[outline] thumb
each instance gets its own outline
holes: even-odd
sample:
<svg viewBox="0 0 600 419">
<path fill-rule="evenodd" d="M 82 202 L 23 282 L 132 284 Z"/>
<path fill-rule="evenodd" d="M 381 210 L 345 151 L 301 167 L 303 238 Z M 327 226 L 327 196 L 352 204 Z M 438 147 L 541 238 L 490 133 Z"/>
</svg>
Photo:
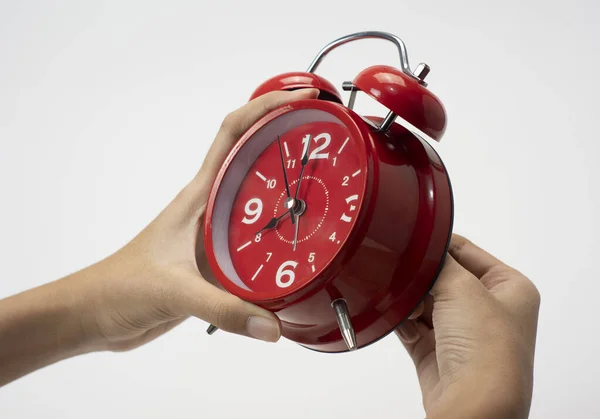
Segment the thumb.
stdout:
<svg viewBox="0 0 600 419">
<path fill-rule="evenodd" d="M 196 179 L 211 179 L 211 183 L 232 148 L 244 133 L 263 116 L 279 107 L 290 103 L 296 101 L 307 99 L 313 99 L 317 97 L 320 92 L 316 89 L 301 89 L 293 91 L 273 91 L 265 94 L 254 99 L 225 117 L 217 134 L 209 150 Z"/>
<path fill-rule="evenodd" d="M 254 99 L 225 117 L 199 171 L 185 189 L 186 193 L 181 195 L 186 197 L 187 206 L 192 209 L 185 214 L 193 214 L 195 219 L 202 213 L 213 182 L 222 165 L 234 146 L 248 129 L 266 114 L 280 107 L 296 101 L 318 98 L 319 89 L 310 88 L 291 91 L 272 91 Z"/>
<path fill-rule="evenodd" d="M 185 293 L 183 307 L 186 315 L 191 315 L 210 323 L 222 330 L 233 333 L 269 342 L 277 342 L 281 336 L 280 323 L 277 317 L 272 313 L 253 304 L 246 302 L 235 296 L 217 288 L 203 279 L 197 277 L 191 278 L 192 288 Z"/>
<path fill-rule="evenodd" d="M 487 294 L 486 290 L 477 277 L 463 267 L 456 261 L 452 255 L 447 254 L 445 259 L 444 266 L 430 292 L 433 297 L 434 302 L 441 301 L 454 301 L 458 302 L 473 298 L 478 295 Z"/>
</svg>

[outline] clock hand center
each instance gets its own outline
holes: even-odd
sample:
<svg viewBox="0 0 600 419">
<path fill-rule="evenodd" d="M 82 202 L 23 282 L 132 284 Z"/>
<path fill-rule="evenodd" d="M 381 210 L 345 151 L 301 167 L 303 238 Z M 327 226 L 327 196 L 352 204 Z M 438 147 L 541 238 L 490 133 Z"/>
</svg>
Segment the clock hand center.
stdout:
<svg viewBox="0 0 600 419">
<path fill-rule="evenodd" d="M 288 197 L 284 202 L 284 206 L 288 211 L 293 210 L 296 204 L 296 199 L 291 197 Z"/>
<path fill-rule="evenodd" d="M 298 216 L 302 215 L 306 210 L 307 206 L 304 200 L 295 200 L 292 198 L 287 198 L 284 204 L 286 212 L 280 216 L 271 218 L 266 225 L 255 234 L 255 236 L 261 233 L 266 230 L 274 229 L 282 219 L 289 215 L 294 214 Z"/>
</svg>

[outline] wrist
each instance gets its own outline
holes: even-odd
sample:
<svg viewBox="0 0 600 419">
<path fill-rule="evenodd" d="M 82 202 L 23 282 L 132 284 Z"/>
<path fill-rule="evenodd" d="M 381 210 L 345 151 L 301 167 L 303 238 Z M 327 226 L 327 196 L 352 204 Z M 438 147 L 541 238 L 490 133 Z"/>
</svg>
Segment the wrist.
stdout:
<svg viewBox="0 0 600 419">
<path fill-rule="evenodd" d="M 96 351 L 102 349 L 102 340 L 97 327 L 97 313 L 100 309 L 101 298 L 97 294 L 98 285 L 88 273 L 88 268 L 50 284 L 55 287 L 54 293 L 57 297 L 57 304 L 55 309 L 60 331 L 58 335 L 58 344 L 65 353 L 69 353 L 69 357 Z"/>
<path fill-rule="evenodd" d="M 501 383 L 493 377 L 479 374 L 478 379 L 467 384 L 465 379 L 451 384 L 445 392 L 445 396 L 427 415 L 427 419 L 477 419 L 481 418 L 494 419 L 526 419 L 529 414 L 530 403 L 525 391 L 515 383 Z"/>
<path fill-rule="evenodd" d="M 76 320 L 76 325 L 71 323 L 71 327 L 77 327 L 78 333 L 71 334 L 71 350 L 75 351 L 74 355 L 107 350 L 109 343 L 105 331 L 101 325 L 106 322 L 104 318 L 113 314 L 110 308 L 113 305 L 110 296 L 114 289 L 115 285 L 112 280 L 114 272 L 109 258 L 73 274 L 57 282 L 57 286 L 62 286 L 61 292 L 65 297 L 65 311 Z"/>
</svg>

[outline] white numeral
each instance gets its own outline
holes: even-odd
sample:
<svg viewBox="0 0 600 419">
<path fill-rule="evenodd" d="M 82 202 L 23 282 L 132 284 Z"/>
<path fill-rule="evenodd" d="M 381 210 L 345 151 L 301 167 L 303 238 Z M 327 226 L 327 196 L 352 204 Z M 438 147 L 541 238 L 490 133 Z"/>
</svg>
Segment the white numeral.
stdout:
<svg viewBox="0 0 600 419">
<path fill-rule="evenodd" d="M 288 170 L 290 168 L 294 168 L 295 166 L 295 164 L 296 160 L 294 159 L 290 159 L 292 160 L 287 160 L 287 166 Z"/>
<path fill-rule="evenodd" d="M 270 259 L 272 255 L 272 254 L 271 252 L 267 252 L 267 257 L 266 261 L 268 262 Z"/>
<path fill-rule="evenodd" d="M 289 269 L 284 269 L 287 267 L 292 267 L 294 270 L 298 263 L 294 261 L 285 261 L 279 268 L 276 275 L 276 283 L 279 287 L 284 288 L 289 287 L 294 282 L 295 278 L 295 274 L 293 270 Z M 287 280 L 283 280 L 284 277 L 287 277 Z"/>
<path fill-rule="evenodd" d="M 333 160 L 333 166 L 336 166 L 336 163 L 337 157 L 334 157 Z"/>
<path fill-rule="evenodd" d="M 329 241 L 330 240 L 333 242 L 335 242 L 336 238 L 336 234 L 335 232 L 329 237 Z"/>
<path fill-rule="evenodd" d="M 302 154 L 302 158 L 305 154 L 308 146 L 308 142 L 311 136 L 309 135 L 311 134 L 307 134 L 302 140 L 303 145 Z M 311 158 L 310 156 L 309 159 Z"/>
<path fill-rule="evenodd" d="M 344 176 L 342 184 L 342 186 L 348 186 L 349 176 Z"/>
<path fill-rule="evenodd" d="M 329 145 L 331 141 L 331 137 L 330 134 L 326 133 L 322 133 L 314 138 L 314 141 L 318 143 L 319 139 L 324 139 L 324 143 L 315 149 L 311 154 L 311 159 L 319 159 L 328 158 L 329 154 L 330 153 L 323 153 L 319 154 L 319 152 L 324 150 Z"/>
<path fill-rule="evenodd" d="M 274 189 L 276 185 L 276 179 L 269 179 L 271 180 L 267 180 L 267 189 Z"/>
<path fill-rule="evenodd" d="M 309 254 L 308 262 L 310 263 L 314 262 L 315 258 L 315 253 L 313 252 Z"/>
<path fill-rule="evenodd" d="M 329 146 L 330 142 L 331 142 L 331 138 L 330 134 L 326 133 L 322 133 L 313 138 L 313 139 L 317 144 L 321 139 L 325 141 L 312 151 L 310 155 L 309 160 L 316 159 L 326 159 L 329 157 L 329 153 L 319 153 Z M 304 145 L 303 151 L 302 155 L 304 155 L 308 146 L 308 142 L 311 135 L 307 134 L 302 141 Z"/>
<path fill-rule="evenodd" d="M 248 217 L 245 216 L 242 220 L 243 223 L 248 224 L 252 224 L 257 221 L 260 217 L 262 212 L 263 205 L 262 201 L 258 198 L 252 198 L 246 203 L 245 208 L 245 212 Z"/>
<path fill-rule="evenodd" d="M 358 195 L 354 194 L 356 195 L 352 195 L 347 198 L 346 199 L 347 204 L 351 204 L 349 203 L 352 202 L 358 199 Z M 344 213 L 343 213 L 340 219 L 343 221 L 347 222 L 351 222 L 352 218 Z M 350 211 L 354 211 L 356 210 L 356 206 L 354 205 L 350 205 Z"/>
</svg>

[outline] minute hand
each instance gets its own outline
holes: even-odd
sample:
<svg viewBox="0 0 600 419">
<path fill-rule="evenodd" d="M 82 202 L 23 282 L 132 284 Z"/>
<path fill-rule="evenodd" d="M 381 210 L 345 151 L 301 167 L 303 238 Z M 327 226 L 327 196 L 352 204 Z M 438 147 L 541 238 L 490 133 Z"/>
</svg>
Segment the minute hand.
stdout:
<svg viewBox="0 0 600 419">
<path fill-rule="evenodd" d="M 302 155 L 301 166 L 301 171 L 296 190 L 294 198 L 294 200 L 297 200 L 300 187 L 303 178 L 303 174 L 305 167 L 307 164 L 309 159 L 309 155 L 310 141 L 313 137 L 309 135 L 309 136 L 305 150 L 303 157 Z"/>
<path fill-rule="evenodd" d="M 287 178 L 287 174 L 285 166 L 284 158 L 282 149 L 281 144 L 280 137 L 278 134 L 277 139 L 282 167 L 285 185 L 286 187 L 287 197 L 290 198 L 291 196 L 288 179 Z M 293 216 L 292 219 L 292 224 L 295 224 L 295 220 Z"/>
</svg>

